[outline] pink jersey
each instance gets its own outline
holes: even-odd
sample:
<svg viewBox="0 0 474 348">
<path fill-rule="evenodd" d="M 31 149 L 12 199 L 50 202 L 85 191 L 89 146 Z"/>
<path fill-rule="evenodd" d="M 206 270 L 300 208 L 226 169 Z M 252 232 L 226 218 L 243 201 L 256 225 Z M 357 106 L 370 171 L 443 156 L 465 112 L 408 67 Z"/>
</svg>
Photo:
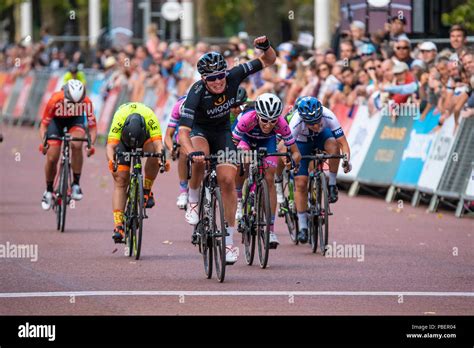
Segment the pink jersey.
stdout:
<svg viewBox="0 0 474 348">
<path fill-rule="evenodd" d="M 270 133 L 266 134 L 262 131 L 259 125 L 258 118 L 257 114 L 255 110 L 251 110 L 241 115 L 241 116 L 233 132 L 233 137 L 238 141 L 242 140 L 243 137 L 248 137 L 254 139 L 254 140 L 267 139 L 278 135 L 284 142 L 286 146 L 290 146 L 296 142 L 292 135 L 288 124 L 284 117 L 280 116 L 272 131 Z"/>
<path fill-rule="evenodd" d="M 186 96 L 182 96 L 184 97 L 180 97 L 173 107 L 168 125 L 168 128 L 177 128 L 179 124 L 180 118 L 181 117 L 180 112 L 181 107 L 184 102 L 186 98 Z"/>
</svg>

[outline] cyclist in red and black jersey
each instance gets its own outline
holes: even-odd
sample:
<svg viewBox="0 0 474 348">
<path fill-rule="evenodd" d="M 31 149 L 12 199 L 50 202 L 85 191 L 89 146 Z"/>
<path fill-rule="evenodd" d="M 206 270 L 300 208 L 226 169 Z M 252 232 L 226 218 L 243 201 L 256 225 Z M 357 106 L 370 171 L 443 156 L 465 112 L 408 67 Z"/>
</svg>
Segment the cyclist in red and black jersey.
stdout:
<svg viewBox="0 0 474 348">
<path fill-rule="evenodd" d="M 189 202 L 186 214 L 186 221 L 194 226 L 199 221 L 197 209 L 199 197 L 199 187 L 203 178 L 203 167 L 204 154 L 222 154 L 228 151 L 236 151 L 236 147 L 232 140 L 230 125 L 230 110 L 235 103 L 239 85 L 248 76 L 259 71 L 275 62 L 276 54 L 265 35 L 254 39 L 255 48 L 264 51 L 262 56 L 228 70 L 224 57 L 220 53 L 212 52 L 204 54 L 199 60 L 197 64 L 198 71 L 202 78 L 191 86 L 181 114 L 179 133 L 180 142 L 185 154 L 194 156 L 193 175 L 189 184 Z M 231 161 L 225 161 L 217 166 L 218 181 L 222 192 L 225 219 L 228 224 L 226 242 L 227 247 L 226 260 L 229 264 L 233 264 L 237 260 L 238 250 L 233 247 L 233 235 L 235 223 L 236 201 L 235 186 L 236 164 Z"/>
</svg>

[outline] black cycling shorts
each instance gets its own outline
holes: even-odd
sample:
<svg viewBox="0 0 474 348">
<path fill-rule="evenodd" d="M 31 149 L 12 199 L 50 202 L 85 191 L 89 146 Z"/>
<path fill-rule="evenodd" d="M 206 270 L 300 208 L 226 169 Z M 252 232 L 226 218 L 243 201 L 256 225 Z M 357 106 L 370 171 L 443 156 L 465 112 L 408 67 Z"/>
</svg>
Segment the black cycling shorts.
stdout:
<svg viewBox="0 0 474 348">
<path fill-rule="evenodd" d="M 195 124 L 194 124 L 192 129 L 190 133 L 190 137 L 202 137 L 206 139 L 209 145 L 211 155 L 218 155 L 226 153 L 236 153 L 237 151 L 236 146 L 232 140 L 232 134 L 230 129 L 211 129 Z M 237 162 L 232 159 L 232 157 L 227 157 L 231 159 L 225 162 L 234 164 Z"/>
<path fill-rule="evenodd" d="M 52 119 L 48 126 L 46 134 L 47 137 L 54 136 L 60 137 L 64 136 L 64 128 L 67 127 L 67 132 L 71 132 L 75 129 L 79 128 L 85 131 L 84 118 L 83 116 L 77 116 L 73 117 L 65 117 L 61 118 L 57 117 Z M 61 141 L 57 140 L 51 140 L 47 142 L 53 145 L 56 144 L 60 145 Z"/>
</svg>

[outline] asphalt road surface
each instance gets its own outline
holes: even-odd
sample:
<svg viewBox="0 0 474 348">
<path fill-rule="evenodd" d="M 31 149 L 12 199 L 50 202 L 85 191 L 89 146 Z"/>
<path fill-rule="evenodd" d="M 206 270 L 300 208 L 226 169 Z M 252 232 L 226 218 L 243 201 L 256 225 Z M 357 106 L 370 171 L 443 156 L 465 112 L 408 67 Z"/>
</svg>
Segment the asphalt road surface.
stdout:
<svg viewBox="0 0 474 348">
<path fill-rule="evenodd" d="M 341 192 L 330 221 L 330 239 L 340 245 L 358 245 L 364 248 L 363 256 L 350 258 L 330 258 L 312 254 L 309 246 L 294 246 L 291 242 L 282 219 L 278 219 L 276 229 L 281 245 L 270 253 L 269 267 L 263 271 L 258 265 L 246 266 L 242 253 L 236 264 L 228 268 L 224 284 L 205 278 L 201 255 L 190 242 L 191 228 L 184 220 L 184 213 L 175 206 L 178 183 L 175 163 L 171 172 L 158 177 L 154 189 L 157 205 L 148 212 L 149 218 L 145 223 L 141 261 L 136 261 L 124 256 L 124 245 L 115 245 L 111 238 L 113 223 L 111 207 L 112 179 L 107 167 L 104 148 L 99 146 L 93 158 L 85 159 L 81 184 L 85 198 L 68 211 L 65 234 L 56 230 L 54 213 L 42 211 L 40 203 L 44 187 L 44 157 L 38 152 L 39 138 L 34 129 L 3 127 L 4 142 L 0 144 L 0 245 L 37 245 L 37 260 L 0 257 L 0 315 L 140 315 L 231 314 L 250 315 L 351 315 L 364 314 L 387 315 L 474 315 L 474 220 L 455 218 L 453 212 L 427 213 L 425 205 L 414 209 L 407 201 L 402 208 L 381 199 L 365 196 L 351 199 Z"/>
</svg>

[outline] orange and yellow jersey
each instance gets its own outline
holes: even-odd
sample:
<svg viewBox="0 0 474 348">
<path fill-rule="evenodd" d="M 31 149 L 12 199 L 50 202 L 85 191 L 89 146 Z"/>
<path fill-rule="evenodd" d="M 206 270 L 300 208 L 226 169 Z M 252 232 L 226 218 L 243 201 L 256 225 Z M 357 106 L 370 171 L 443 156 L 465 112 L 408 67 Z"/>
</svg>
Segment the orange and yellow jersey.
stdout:
<svg viewBox="0 0 474 348">
<path fill-rule="evenodd" d="M 77 103 L 73 103 L 65 100 L 64 95 L 64 91 L 60 90 L 62 91 L 55 92 L 51 97 L 46 106 L 42 116 L 42 124 L 47 127 L 50 123 L 53 118 L 62 118 L 82 116 L 86 115 L 88 123 L 89 128 L 92 128 L 96 126 L 96 120 L 95 116 L 93 112 L 93 106 L 91 100 L 86 96 L 83 101 Z"/>
</svg>

